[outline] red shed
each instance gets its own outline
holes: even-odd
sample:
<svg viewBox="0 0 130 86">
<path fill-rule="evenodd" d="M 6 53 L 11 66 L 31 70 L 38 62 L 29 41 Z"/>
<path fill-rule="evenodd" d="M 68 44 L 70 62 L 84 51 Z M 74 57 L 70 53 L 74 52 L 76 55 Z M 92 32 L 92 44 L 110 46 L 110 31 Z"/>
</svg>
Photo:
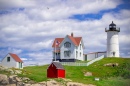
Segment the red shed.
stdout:
<svg viewBox="0 0 130 86">
<path fill-rule="evenodd" d="M 65 70 L 61 63 L 57 62 L 52 62 L 49 66 L 47 70 L 47 77 L 50 78 L 65 78 Z"/>
</svg>

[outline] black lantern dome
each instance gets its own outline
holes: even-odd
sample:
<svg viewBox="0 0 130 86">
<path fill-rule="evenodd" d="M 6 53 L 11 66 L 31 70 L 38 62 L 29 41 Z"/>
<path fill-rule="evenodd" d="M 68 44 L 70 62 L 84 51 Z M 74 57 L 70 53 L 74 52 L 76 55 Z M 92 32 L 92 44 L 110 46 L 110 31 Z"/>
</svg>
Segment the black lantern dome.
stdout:
<svg viewBox="0 0 130 86">
<path fill-rule="evenodd" d="M 113 20 L 112 22 L 109 26 L 109 30 L 111 31 L 115 31 L 116 29 L 116 24 L 113 23 Z"/>
<path fill-rule="evenodd" d="M 105 29 L 106 32 L 111 31 L 115 31 L 120 32 L 120 28 L 116 28 L 116 24 L 113 23 L 113 20 L 112 23 L 109 25 L 109 29 L 107 29 L 109 30 Z"/>
</svg>

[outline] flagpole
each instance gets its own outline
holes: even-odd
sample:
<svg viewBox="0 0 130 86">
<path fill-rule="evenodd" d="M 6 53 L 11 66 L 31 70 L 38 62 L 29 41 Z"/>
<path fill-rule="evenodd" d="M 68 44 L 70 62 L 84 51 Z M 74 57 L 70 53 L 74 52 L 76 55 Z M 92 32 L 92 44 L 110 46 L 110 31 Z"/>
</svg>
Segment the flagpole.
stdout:
<svg viewBox="0 0 130 86">
<path fill-rule="evenodd" d="M 54 58 L 56 62 L 56 39 L 55 41 L 55 54 L 54 52 L 55 57 L 54 55 L 55 58 Z"/>
</svg>

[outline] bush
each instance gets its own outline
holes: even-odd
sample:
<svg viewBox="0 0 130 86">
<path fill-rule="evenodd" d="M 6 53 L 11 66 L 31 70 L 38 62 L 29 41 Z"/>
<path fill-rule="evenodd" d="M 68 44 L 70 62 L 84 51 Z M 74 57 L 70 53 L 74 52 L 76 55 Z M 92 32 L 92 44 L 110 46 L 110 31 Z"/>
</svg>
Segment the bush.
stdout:
<svg viewBox="0 0 130 86">
<path fill-rule="evenodd" d="M 120 76 L 126 79 L 130 79 L 130 63 L 122 63 L 124 64 L 118 67 L 116 72 L 114 72 L 114 75 L 119 76 Z"/>
</svg>

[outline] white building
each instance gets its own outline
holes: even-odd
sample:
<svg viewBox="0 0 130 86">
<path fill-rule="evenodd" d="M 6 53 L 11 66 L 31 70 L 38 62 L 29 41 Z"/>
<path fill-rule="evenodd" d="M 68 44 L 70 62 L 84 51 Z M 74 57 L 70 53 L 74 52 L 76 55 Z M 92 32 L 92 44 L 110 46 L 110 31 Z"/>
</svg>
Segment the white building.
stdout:
<svg viewBox="0 0 130 86">
<path fill-rule="evenodd" d="M 23 61 L 15 54 L 10 53 L 8 54 L 2 59 L 1 64 L 2 65 L 7 67 L 12 68 L 12 67 L 22 69 L 23 67 Z"/>
<path fill-rule="evenodd" d="M 53 61 L 56 61 L 57 60 L 61 62 L 73 62 L 77 60 L 84 60 L 83 53 L 84 45 L 82 37 L 74 37 L 72 32 L 70 37 L 68 34 L 65 38 L 55 38 L 55 39 L 52 46 L 53 48 Z"/>
<path fill-rule="evenodd" d="M 119 47 L 118 34 L 120 32 L 120 28 L 116 28 L 116 24 L 113 23 L 113 20 L 112 22 L 109 26 L 109 27 L 108 31 L 106 28 L 105 30 L 107 33 L 107 57 L 119 57 Z"/>
<path fill-rule="evenodd" d="M 103 55 L 104 55 L 105 58 L 106 56 L 106 52 L 91 52 L 93 53 L 84 54 L 84 59 L 85 61 L 89 61 L 99 57 Z"/>
</svg>

